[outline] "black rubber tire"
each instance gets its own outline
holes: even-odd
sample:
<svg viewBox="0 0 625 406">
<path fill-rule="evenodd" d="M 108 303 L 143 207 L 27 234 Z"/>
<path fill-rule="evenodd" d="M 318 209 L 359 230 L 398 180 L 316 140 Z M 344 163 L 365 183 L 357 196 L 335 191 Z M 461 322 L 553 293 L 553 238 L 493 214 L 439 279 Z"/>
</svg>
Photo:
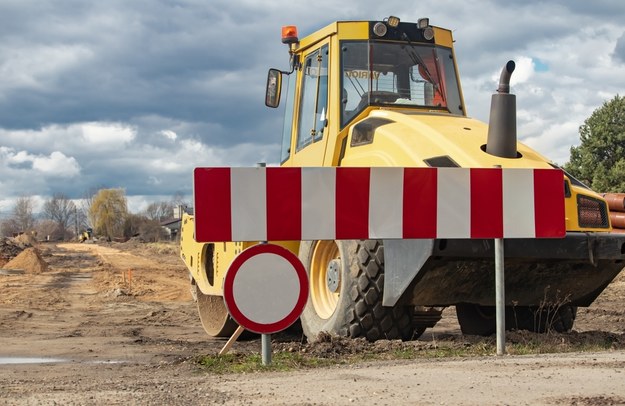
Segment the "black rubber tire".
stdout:
<svg viewBox="0 0 625 406">
<path fill-rule="evenodd" d="M 577 307 L 570 305 L 563 305 L 556 307 L 539 308 L 534 306 L 515 307 L 507 309 L 506 322 L 507 329 L 511 329 L 526 330 L 538 333 L 546 333 L 553 331 L 560 333 L 570 332 L 574 324 L 577 312 Z"/>
<path fill-rule="evenodd" d="M 325 319 L 318 316 L 310 298 L 300 318 L 303 330 L 309 341 L 315 341 L 321 331 L 354 338 L 363 337 L 370 341 L 382 339 L 413 339 L 412 312 L 411 307 L 403 306 L 386 307 L 382 305 L 384 274 L 384 250 L 381 240 L 367 240 L 351 241 L 336 241 L 339 250 L 341 269 L 341 279 L 338 303 L 332 315 Z M 299 257 L 309 274 L 314 250 L 317 241 L 300 243 Z"/>
<path fill-rule="evenodd" d="M 474 304 L 468 304 L 465 303 L 456 305 L 456 311 L 457 317 L 462 333 L 466 335 L 470 335 L 489 336 L 496 332 L 496 322 L 495 307 L 489 306 L 482 306 Z"/>
</svg>

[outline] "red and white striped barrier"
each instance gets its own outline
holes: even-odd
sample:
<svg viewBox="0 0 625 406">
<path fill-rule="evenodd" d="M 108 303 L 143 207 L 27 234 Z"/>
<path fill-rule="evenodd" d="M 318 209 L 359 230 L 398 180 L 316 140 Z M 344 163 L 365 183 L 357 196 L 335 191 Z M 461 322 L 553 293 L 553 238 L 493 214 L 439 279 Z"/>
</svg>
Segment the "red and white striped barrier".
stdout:
<svg viewBox="0 0 625 406">
<path fill-rule="evenodd" d="M 195 235 L 197 242 L 362 239 L 468 238 L 556 238 L 565 236 L 565 220 L 563 172 L 555 169 L 395 168 L 386 167 L 364 168 L 323 167 L 289 168 L 280 167 L 258 168 L 196 168 L 194 172 Z"/>
</svg>

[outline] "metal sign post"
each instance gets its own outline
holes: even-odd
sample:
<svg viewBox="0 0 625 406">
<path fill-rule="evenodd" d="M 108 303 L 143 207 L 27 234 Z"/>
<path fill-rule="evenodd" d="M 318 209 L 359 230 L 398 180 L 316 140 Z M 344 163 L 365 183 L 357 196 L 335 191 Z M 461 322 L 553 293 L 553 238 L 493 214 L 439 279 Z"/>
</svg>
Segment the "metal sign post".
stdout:
<svg viewBox="0 0 625 406">
<path fill-rule="evenodd" d="M 262 359 L 262 363 L 263 365 L 267 365 L 271 364 L 272 353 L 271 342 L 271 334 L 262 334 L 261 337 L 261 345 Z"/>
<path fill-rule="evenodd" d="M 261 334 L 261 347 L 262 365 L 270 365 L 271 363 L 272 348 L 271 347 L 271 334 Z M 266 162 L 260 162 L 255 166 L 262 168 L 266 167 Z M 267 240 L 260 243 L 263 244 L 267 244 Z"/>
<path fill-rule="evenodd" d="M 496 310 L 496 335 L 497 355 L 500 356 L 505 354 L 505 294 L 504 271 L 504 240 L 500 238 L 494 240 L 495 246 L 495 278 Z"/>
<path fill-rule="evenodd" d="M 300 317 L 308 298 L 309 290 L 307 273 L 299 258 L 284 247 L 272 244 L 259 244 L 247 248 L 235 258 L 226 273 L 224 281 L 224 302 L 232 318 L 241 326 L 249 331 L 261 334 L 262 364 L 267 365 L 271 363 L 271 334 L 286 329 Z"/>
<path fill-rule="evenodd" d="M 496 353 L 499 357 L 505 354 L 505 295 L 504 260 L 504 242 L 503 238 L 494 238 L 495 260 L 495 291 L 496 321 Z M 494 165 L 494 168 L 501 169 L 501 165 Z"/>
</svg>

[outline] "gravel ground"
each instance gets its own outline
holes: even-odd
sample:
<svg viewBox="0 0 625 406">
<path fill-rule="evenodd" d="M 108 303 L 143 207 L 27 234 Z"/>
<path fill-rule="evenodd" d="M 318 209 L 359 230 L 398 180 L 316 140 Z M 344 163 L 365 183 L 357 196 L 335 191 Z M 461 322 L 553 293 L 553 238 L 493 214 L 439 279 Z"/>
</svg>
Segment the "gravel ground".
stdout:
<svg viewBox="0 0 625 406">
<path fill-rule="evenodd" d="M 619 276 L 589 309 L 580 309 L 574 333 L 542 337 L 566 351 L 569 345 L 610 340 L 613 349 L 605 351 L 498 357 L 432 358 L 345 363 L 329 367 L 281 372 L 262 372 L 218 375 L 199 368 L 197 361 L 199 355 L 215 355 L 224 345 L 224 340 L 208 339 L 201 327 L 189 292 L 187 274 L 173 247 L 150 247 L 129 243 L 109 245 L 81 244 L 41 245 L 39 249 L 49 268 L 37 274 L 26 269 L 0 272 L 0 405 L 53 405 L 118 404 L 339 405 L 360 404 L 375 405 L 452 404 L 483 405 L 487 404 L 604 405 L 625 404 L 625 311 L 622 304 L 625 291 L 625 277 Z M 352 354 L 365 351 L 384 354 L 399 348 L 428 349 L 444 346 L 458 347 L 492 345 L 493 338 L 462 337 L 452 309 L 447 309 L 441 322 L 415 342 L 382 341 L 373 344 L 356 340 L 330 340 L 312 345 L 306 344 L 298 331 L 274 337 L 274 350 L 296 351 L 303 356 L 314 356 L 341 360 Z M 259 339 L 235 343 L 233 353 L 260 353 Z M 537 339 L 537 335 L 512 333 L 507 336 L 509 343 Z"/>
</svg>

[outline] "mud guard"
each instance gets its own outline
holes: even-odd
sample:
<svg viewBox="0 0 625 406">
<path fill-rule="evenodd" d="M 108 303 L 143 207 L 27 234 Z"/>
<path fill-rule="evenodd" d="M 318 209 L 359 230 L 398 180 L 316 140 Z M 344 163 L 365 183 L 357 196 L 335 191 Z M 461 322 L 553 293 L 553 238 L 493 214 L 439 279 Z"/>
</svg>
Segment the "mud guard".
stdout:
<svg viewBox="0 0 625 406">
<path fill-rule="evenodd" d="M 394 306 L 405 291 L 417 275 L 419 271 L 432 254 L 434 245 L 434 240 L 383 240 L 385 255 L 383 306 Z"/>
</svg>

